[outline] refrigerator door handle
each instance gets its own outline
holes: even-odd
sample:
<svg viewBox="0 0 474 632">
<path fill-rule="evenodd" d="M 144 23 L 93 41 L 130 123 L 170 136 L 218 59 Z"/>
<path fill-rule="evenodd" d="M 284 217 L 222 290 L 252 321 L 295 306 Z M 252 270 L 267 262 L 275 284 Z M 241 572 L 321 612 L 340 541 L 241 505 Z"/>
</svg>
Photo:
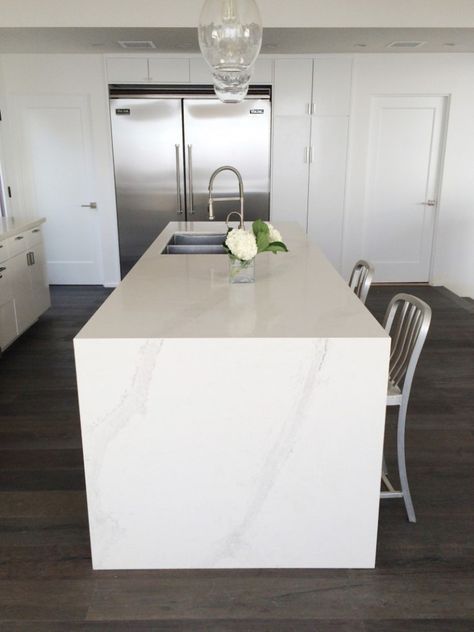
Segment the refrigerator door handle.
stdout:
<svg viewBox="0 0 474 632">
<path fill-rule="evenodd" d="M 176 176 L 177 198 L 177 214 L 183 214 L 182 204 L 181 187 L 181 180 L 180 157 L 180 145 L 175 143 L 176 159 Z"/>
<path fill-rule="evenodd" d="M 188 175 L 190 203 L 189 215 L 195 215 L 194 206 L 194 201 L 193 178 L 193 174 L 192 151 L 192 144 L 188 144 L 187 148 L 188 150 Z"/>
</svg>

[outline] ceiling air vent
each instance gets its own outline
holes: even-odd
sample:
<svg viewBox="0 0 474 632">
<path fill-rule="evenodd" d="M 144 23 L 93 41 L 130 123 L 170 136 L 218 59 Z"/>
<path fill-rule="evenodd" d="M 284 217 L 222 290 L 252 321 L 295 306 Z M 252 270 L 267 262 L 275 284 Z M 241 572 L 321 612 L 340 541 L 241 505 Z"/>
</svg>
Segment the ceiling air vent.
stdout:
<svg viewBox="0 0 474 632">
<path fill-rule="evenodd" d="M 131 41 L 119 41 L 118 43 L 122 48 L 127 49 L 133 49 L 137 50 L 142 49 L 154 49 L 156 48 L 155 44 L 151 41 L 129 40 Z"/>
<path fill-rule="evenodd" d="M 411 49 L 418 48 L 422 46 L 427 43 L 424 41 L 395 41 L 385 46 L 388 48 Z"/>
</svg>

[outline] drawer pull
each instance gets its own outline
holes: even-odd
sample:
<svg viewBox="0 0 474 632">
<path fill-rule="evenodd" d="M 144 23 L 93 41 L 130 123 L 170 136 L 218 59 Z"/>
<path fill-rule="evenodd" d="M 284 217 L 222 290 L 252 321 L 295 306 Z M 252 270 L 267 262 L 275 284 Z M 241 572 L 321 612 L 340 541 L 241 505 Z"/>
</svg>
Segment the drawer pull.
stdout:
<svg viewBox="0 0 474 632">
<path fill-rule="evenodd" d="M 24 239 L 24 236 L 20 235 L 21 236 L 17 236 L 16 235 L 15 240 L 20 240 Z"/>
<path fill-rule="evenodd" d="M 38 228 L 34 229 L 31 231 L 34 233 L 39 233 L 40 231 L 40 229 Z"/>
<path fill-rule="evenodd" d="M 2 272 L 6 270 L 8 268 L 4 267 L 0 267 L 0 272 Z"/>
</svg>

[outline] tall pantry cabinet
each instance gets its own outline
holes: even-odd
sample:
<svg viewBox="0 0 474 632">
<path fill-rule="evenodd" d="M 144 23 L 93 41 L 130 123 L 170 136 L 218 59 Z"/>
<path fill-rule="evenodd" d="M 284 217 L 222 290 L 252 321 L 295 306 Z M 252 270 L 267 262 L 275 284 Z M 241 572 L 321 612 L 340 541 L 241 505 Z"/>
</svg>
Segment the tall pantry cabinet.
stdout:
<svg viewBox="0 0 474 632">
<path fill-rule="evenodd" d="M 318 244 L 336 268 L 341 269 L 343 223 L 352 75 L 352 59 L 343 55 L 311 59 L 297 58 L 279 59 L 275 61 L 274 93 L 273 97 L 274 119 L 273 167 L 272 190 L 272 220 L 276 223 L 280 221 L 296 221 L 307 231 L 311 240 Z"/>
</svg>

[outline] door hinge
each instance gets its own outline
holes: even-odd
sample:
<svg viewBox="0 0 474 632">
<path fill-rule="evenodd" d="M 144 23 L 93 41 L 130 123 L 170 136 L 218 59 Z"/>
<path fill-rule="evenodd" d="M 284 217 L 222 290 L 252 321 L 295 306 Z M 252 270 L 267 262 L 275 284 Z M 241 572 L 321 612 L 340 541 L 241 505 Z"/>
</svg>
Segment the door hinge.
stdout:
<svg viewBox="0 0 474 632">
<path fill-rule="evenodd" d="M 0 121 L 2 121 L 2 112 L 0 109 Z"/>
</svg>

